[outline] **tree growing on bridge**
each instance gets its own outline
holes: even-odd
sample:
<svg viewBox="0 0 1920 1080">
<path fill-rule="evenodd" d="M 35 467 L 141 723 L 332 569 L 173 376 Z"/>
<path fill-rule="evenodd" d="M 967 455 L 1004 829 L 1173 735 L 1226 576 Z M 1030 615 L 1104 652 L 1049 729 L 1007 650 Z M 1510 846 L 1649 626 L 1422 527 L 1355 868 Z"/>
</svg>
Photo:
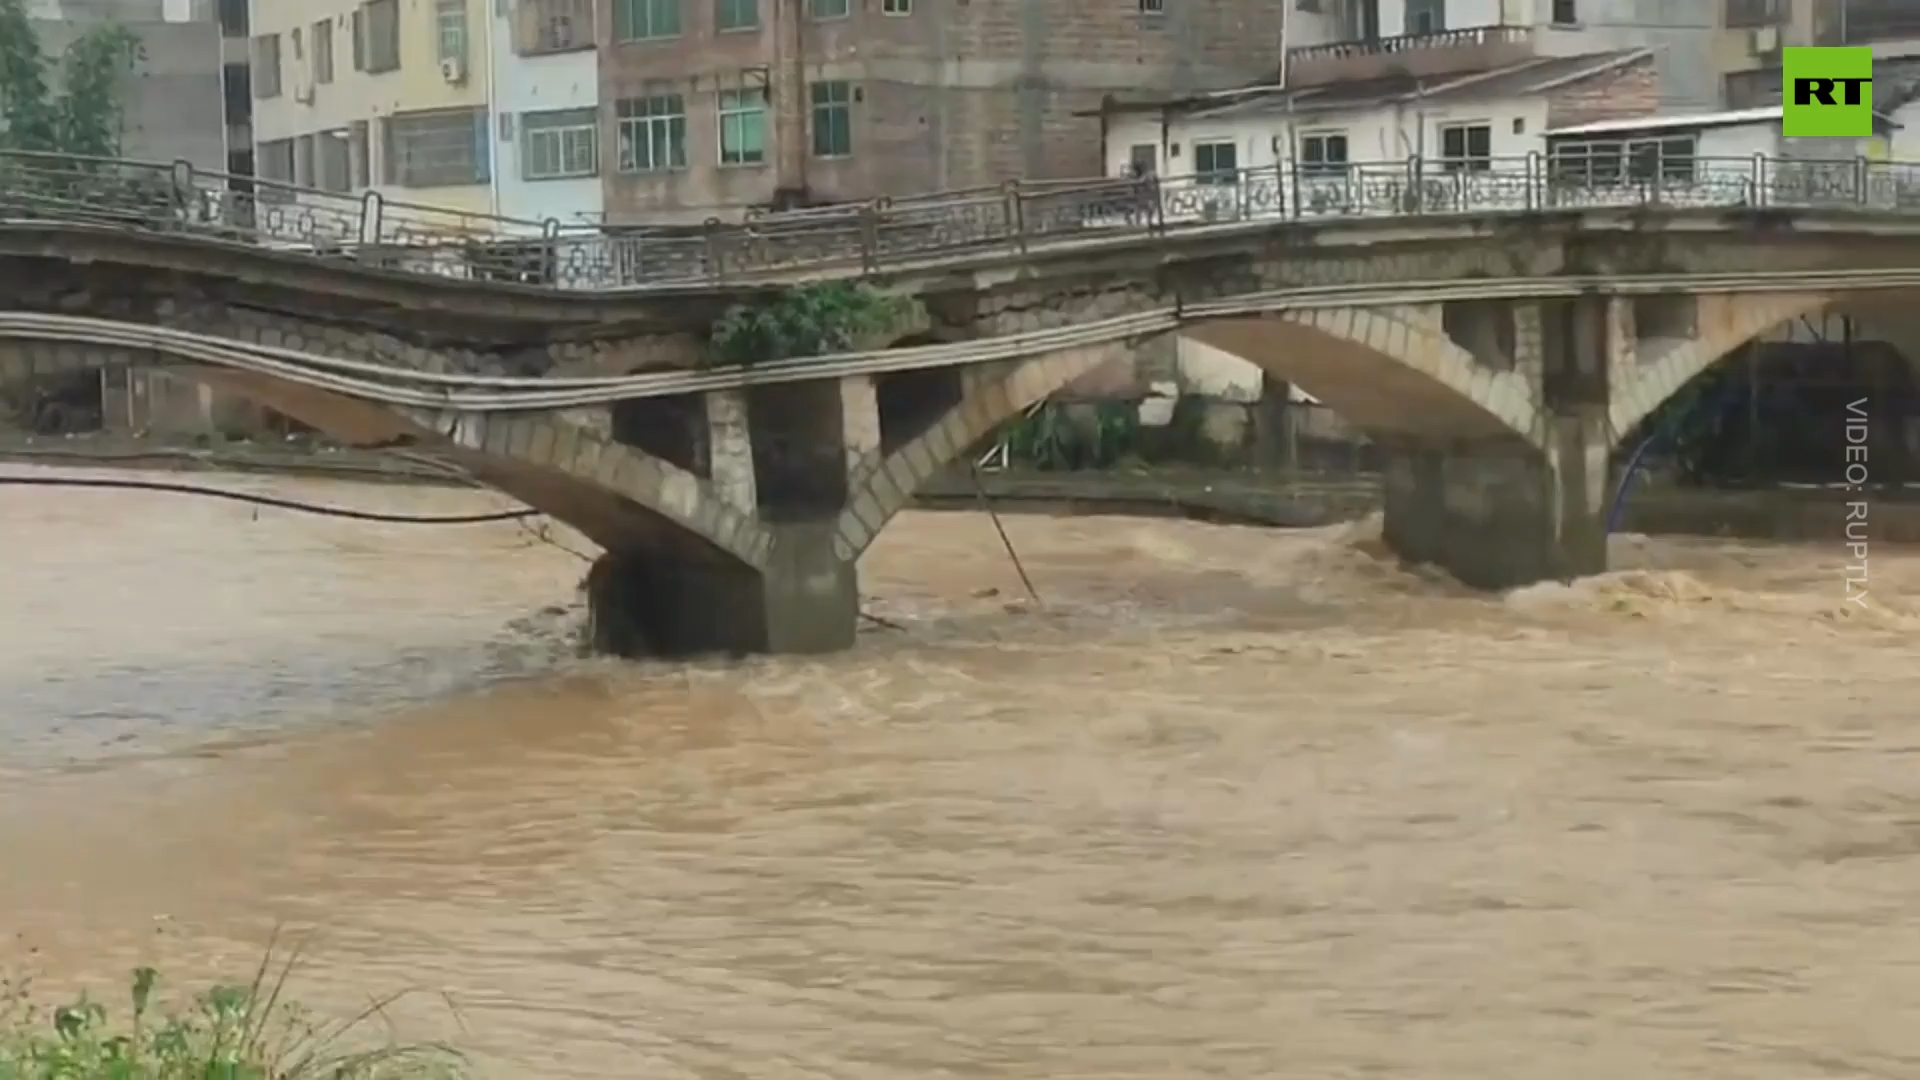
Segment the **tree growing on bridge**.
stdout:
<svg viewBox="0 0 1920 1080">
<path fill-rule="evenodd" d="M 128 27 L 108 23 L 90 29 L 72 42 L 59 59 L 57 80 L 53 63 L 35 32 L 24 0 L 0 0 L 0 149 L 95 157 L 117 157 L 121 149 L 128 79 L 145 59 L 145 48 L 140 36 Z"/>
<path fill-rule="evenodd" d="M 720 364 L 749 365 L 760 362 L 826 355 L 873 346 L 868 339 L 900 326 L 912 312 L 914 302 L 906 297 L 885 293 L 865 285 L 842 281 L 805 285 L 786 290 L 773 303 L 757 305 L 735 304 L 711 330 L 712 359 Z"/>
</svg>

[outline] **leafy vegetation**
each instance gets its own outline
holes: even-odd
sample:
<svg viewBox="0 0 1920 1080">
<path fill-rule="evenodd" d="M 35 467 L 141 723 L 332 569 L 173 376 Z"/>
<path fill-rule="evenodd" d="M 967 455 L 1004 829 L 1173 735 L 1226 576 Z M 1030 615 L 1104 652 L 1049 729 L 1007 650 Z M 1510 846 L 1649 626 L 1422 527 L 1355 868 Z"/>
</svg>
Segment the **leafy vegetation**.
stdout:
<svg viewBox="0 0 1920 1080">
<path fill-rule="evenodd" d="M 721 364 L 740 365 L 853 351 L 861 347 L 866 337 L 898 326 L 912 310 L 913 300 L 856 283 L 841 281 L 800 286 L 786 291 L 770 305 L 735 304 L 714 327 L 711 335 L 712 359 Z"/>
<path fill-rule="evenodd" d="M 145 59 L 145 47 L 137 34 L 125 26 L 106 23 L 88 30 L 70 44 L 58 62 L 59 79 L 53 77 L 55 68 L 34 31 L 24 0 L 0 0 L 0 149 L 99 157 L 119 156 L 124 125 L 127 81 Z"/>
<path fill-rule="evenodd" d="M 377 1046 L 366 1050 L 357 1030 L 379 1017 L 391 998 L 372 1004 L 356 1018 L 323 1026 L 282 996 L 294 959 L 276 966 L 270 952 L 248 985 L 223 985 L 204 991 L 179 1010 L 161 1010 L 155 1002 L 159 979 L 153 968 L 137 968 L 130 977 L 128 1011 L 118 1020 L 106 1006 L 84 997 L 58 1008 L 42 1009 L 33 1004 L 27 982 L 0 982 L 0 1080 L 452 1080 L 465 1075 L 465 1062 L 456 1052 L 438 1044 Z"/>
<path fill-rule="evenodd" d="M 1221 465 L 1221 452 L 1201 432 L 1205 403 L 1199 397 L 1183 396 L 1176 401 L 1170 422 L 1161 426 L 1141 425 L 1137 402 L 1076 403 L 1064 401 L 1048 401 L 1009 424 L 1003 434 L 1011 464 L 1043 471 L 1097 470 L 1156 464 Z"/>
</svg>

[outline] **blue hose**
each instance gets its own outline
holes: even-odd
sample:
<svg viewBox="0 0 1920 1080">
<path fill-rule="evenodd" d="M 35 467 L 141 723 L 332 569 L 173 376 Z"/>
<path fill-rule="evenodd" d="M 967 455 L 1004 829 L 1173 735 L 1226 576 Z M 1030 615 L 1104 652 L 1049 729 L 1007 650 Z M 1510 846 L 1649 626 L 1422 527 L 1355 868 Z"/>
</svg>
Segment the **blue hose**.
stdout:
<svg viewBox="0 0 1920 1080">
<path fill-rule="evenodd" d="M 1606 532 L 1610 534 L 1620 531 L 1627 498 L 1645 456 L 1656 443 L 1677 433 L 1681 420 L 1699 409 L 1675 415 L 1664 428 L 1658 428 L 1644 439 L 1629 457 L 1609 508 L 1606 520 Z M 1730 388 L 1720 394 L 1703 400 L 1701 404 L 1723 407 L 1736 396 Z M 1729 387 L 1736 386 L 1747 388 L 1733 382 Z"/>
</svg>

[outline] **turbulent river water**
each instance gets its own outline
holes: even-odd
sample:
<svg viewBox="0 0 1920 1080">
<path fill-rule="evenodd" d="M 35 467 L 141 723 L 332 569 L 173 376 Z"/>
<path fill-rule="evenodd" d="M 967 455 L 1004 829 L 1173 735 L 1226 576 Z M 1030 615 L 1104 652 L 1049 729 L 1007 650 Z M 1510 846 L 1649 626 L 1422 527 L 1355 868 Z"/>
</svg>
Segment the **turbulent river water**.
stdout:
<svg viewBox="0 0 1920 1080">
<path fill-rule="evenodd" d="M 862 570 L 876 624 L 847 655 L 664 667 L 569 659 L 554 633 L 584 564 L 515 526 L 383 527 L 148 493 L 0 488 L 0 969 L 32 969 L 47 988 L 111 990 L 139 962 L 182 982 L 247 972 L 276 926 L 311 930 L 295 993 L 324 1010 L 352 1010 L 369 996 L 418 987 L 394 1012 L 404 1035 L 452 1038 L 492 1077 L 652 1078 L 1705 1077 L 1762 1080 L 1920 1073 L 1920 663 L 1920 553 L 1874 550 L 1867 606 L 1847 603 L 1842 543 L 1772 546 L 1618 538 L 1611 575 L 1489 599 L 1392 564 L 1367 525 L 1297 533 L 1118 518 L 1006 518 L 1042 602 L 1030 601 L 984 516 L 908 514 L 889 527 Z M 229 477 L 214 482 L 355 507 L 442 514 L 495 506 L 485 493 Z"/>
</svg>

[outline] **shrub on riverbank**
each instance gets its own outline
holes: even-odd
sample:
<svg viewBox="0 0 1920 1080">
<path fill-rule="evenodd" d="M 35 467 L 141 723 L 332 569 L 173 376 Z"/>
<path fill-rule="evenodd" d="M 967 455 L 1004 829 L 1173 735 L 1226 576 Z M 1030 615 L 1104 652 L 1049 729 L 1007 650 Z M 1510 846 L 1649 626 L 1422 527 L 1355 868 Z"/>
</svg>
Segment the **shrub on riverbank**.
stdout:
<svg viewBox="0 0 1920 1080">
<path fill-rule="evenodd" d="M 0 1080 L 454 1080 L 466 1074 L 463 1058 L 439 1044 L 363 1046 L 360 1028 L 380 1016 L 385 1002 L 375 1002 L 354 1019 L 323 1025 L 282 997 L 291 961 L 274 970 L 264 961 L 249 985 L 216 985 L 177 1009 L 160 1008 L 154 997 L 159 978 L 152 968 L 137 968 L 131 977 L 129 1006 L 123 1015 L 84 997 L 69 1005 L 48 1009 L 33 1003 L 27 983 L 0 981 Z"/>
</svg>

